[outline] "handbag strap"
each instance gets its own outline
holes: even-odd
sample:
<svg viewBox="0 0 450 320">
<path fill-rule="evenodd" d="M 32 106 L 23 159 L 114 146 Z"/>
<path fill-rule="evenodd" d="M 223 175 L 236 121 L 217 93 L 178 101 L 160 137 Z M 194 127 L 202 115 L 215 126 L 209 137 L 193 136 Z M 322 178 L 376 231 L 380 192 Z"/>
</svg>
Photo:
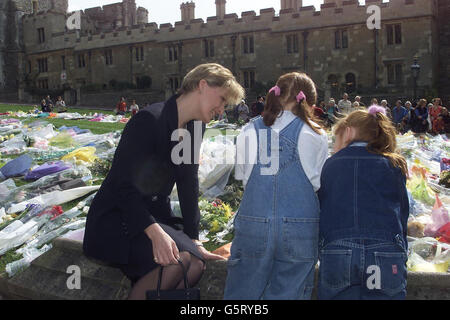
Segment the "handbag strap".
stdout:
<svg viewBox="0 0 450 320">
<path fill-rule="evenodd" d="M 184 283 L 185 289 L 189 289 L 187 274 L 186 268 L 184 266 L 181 260 L 177 259 L 178 262 L 182 269 L 183 273 Z M 157 289 L 157 295 L 160 296 L 161 286 L 162 279 L 164 266 L 161 266 L 160 268 L 158 280 Z"/>
</svg>

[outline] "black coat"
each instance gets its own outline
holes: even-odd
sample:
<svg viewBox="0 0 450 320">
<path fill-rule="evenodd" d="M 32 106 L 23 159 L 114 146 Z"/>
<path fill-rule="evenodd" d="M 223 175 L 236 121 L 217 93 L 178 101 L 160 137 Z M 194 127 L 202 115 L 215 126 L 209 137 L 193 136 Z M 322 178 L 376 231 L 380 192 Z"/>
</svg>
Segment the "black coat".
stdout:
<svg viewBox="0 0 450 320">
<path fill-rule="evenodd" d="M 84 253 L 88 256 L 112 263 L 127 264 L 130 248 L 135 238 L 142 234 L 147 227 L 156 222 L 166 224 L 182 230 L 192 239 L 198 239 L 200 214 L 198 206 L 199 187 L 198 178 L 198 164 L 174 164 L 171 159 L 172 150 L 179 142 L 171 140 L 172 132 L 178 128 L 178 114 L 176 100 L 178 96 L 174 96 L 165 103 L 155 104 L 145 108 L 132 117 L 125 128 L 115 154 L 111 169 L 91 205 L 87 218 L 83 245 Z M 176 182 L 183 219 L 173 217 L 169 196 Z M 197 146 L 191 138 L 191 162 L 195 155 L 199 156 L 201 142 L 206 127 L 202 124 L 196 134 L 201 136 Z M 188 130 L 194 138 L 194 120 L 187 124 Z"/>
</svg>

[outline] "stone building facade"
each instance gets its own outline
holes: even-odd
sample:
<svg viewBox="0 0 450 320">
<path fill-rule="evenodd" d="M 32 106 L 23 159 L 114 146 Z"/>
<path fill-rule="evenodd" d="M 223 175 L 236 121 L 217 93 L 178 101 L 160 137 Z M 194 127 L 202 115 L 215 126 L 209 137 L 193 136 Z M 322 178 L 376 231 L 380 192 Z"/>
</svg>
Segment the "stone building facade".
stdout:
<svg viewBox="0 0 450 320">
<path fill-rule="evenodd" d="M 302 0 L 281 0 L 281 9 L 278 13 L 272 8 L 243 12 L 240 18 L 234 13 L 226 13 L 226 0 L 215 0 L 217 16 L 195 20 L 195 4 L 191 1 L 180 6 L 182 20 L 173 24 L 148 23 L 148 10 L 137 7 L 134 0 L 123 0 L 122 3 L 83 10 L 81 31 L 66 30 L 65 25 L 69 14 L 62 7 L 26 14 L 21 18 L 23 33 L 23 52 L 20 59 L 18 89 L 24 97 L 30 87 L 52 90 L 65 90 L 68 98 L 82 102 L 86 88 L 106 89 L 116 82 L 128 83 L 137 87 L 146 78 L 145 91 L 154 93 L 155 99 L 162 99 L 178 88 L 184 75 L 196 65 L 207 62 L 216 62 L 230 68 L 251 95 L 272 85 L 281 74 L 291 71 L 305 71 L 312 77 L 318 88 L 321 98 L 339 97 L 345 90 L 352 95 L 359 94 L 365 97 L 412 98 L 414 83 L 411 67 L 416 56 L 422 69 L 417 80 L 418 96 L 441 94 L 449 96 L 449 73 L 442 68 L 449 68 L 448 14 L 440 15 L 441 10 L 448 10 L 448 0 L 391 0 L 387 3 L 377 0 L 367 0 L 364 6 L 356 0 L 325 0 L 318 11 L 314 6 L 302 6 Z M 381 15 L 381 29 L 370 30 L 366 23 L 371 14 L 366 12 L 370 5 L 378 5 Z"/>
<path fill-rule="evenodd" d="M 450 0 L 439 0 L 438 14 L 439 34 L 439 59 L 440 63 L 439 68 L 440 73 L 439 74 L 439 91 L 445 98 L 450 106 L 450 18 Z"/>
</svg>

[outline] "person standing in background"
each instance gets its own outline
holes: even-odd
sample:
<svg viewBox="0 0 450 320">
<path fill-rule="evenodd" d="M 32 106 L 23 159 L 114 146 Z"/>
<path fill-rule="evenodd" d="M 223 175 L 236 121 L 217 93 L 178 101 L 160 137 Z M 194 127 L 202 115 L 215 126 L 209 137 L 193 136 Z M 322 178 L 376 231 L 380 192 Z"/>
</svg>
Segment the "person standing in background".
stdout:
<svg viewBox="0 0 450 320">
<path fill-rule="evenodd" d="M 116 108 L 116 115 L 125 115 L 127 111 L 127 105 L 124 97 L 121 97 L 120 101 L 117 103 Z"/>
<path fill-rule="evenodd" d="M 238 115 L 238 120 L 248 122 L 250 112 L 248 107 L 245 103 L 245 100 L 242 100 L 237 109 Z"/>
<path fill-rule="evenodd" d="M 136 100 L 132 100 L 132 105 L 130 107 L 130 111 L 132 114 L 133 117 L 139 110 L 139 106 L 136 104 Z"/>
<path fill-rule="evenodd" d="M 352 112 L 352 104 L 350 100 L 348 100 L 348 94 L 344 92 L 343 99 L 338 102 L 338 105 L 340 112 L 346 115 Z"/>
<path fill-rule="evenodd" d="M 55 106 L 56 109 L 58 113 L 62 113 L 67 112 L 67 108 L 65 103 L 61 96 L 58 96 Z"/>
<path fill-rule="evenodd" d="M 366 106 L 362 101 L 361 103 L 361 98 L 360 96 L 356 96 L 355 98 L 355 102 L 358 102 L 359 106 L 362 107 L 366 107 Z"/>
</svg>

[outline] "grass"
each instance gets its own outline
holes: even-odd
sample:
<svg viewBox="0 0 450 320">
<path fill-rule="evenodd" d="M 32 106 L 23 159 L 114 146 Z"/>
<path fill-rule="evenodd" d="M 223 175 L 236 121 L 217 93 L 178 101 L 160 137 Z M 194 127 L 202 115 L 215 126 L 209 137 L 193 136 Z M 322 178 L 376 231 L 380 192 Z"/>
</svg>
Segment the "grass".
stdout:
<svg viewBox="0 0 450 320">
<path fill-rule="evenodd" d="M 20 120 L 25 124 L 33 122 L 38 120 L 45 121 L 52 124 L 57 128 L 64 126 L 77 126 L 81 129 L 89 129 L 94 134 L 102 134 L 114 131 L 123 130 L 126 124 L 120 122 L 116 123 L 94 122 L 86 120 L 69 120 L 50 118 L 26 118 L 12 117 Z M 0 113 L 5 113 L 11 111 L 15 112 L 20 111 L 27 112 L 33 109 L 31 106 L 9 105 L 0 104 Z M 111 111 L 107 111 L 99 109 L 82 109 L 70 108 L 68 112 L 77 112 L 82 115 L 92 113 L 102 113 L 106 115 L 111 115 L 115 114 Z"/>
</svg>

